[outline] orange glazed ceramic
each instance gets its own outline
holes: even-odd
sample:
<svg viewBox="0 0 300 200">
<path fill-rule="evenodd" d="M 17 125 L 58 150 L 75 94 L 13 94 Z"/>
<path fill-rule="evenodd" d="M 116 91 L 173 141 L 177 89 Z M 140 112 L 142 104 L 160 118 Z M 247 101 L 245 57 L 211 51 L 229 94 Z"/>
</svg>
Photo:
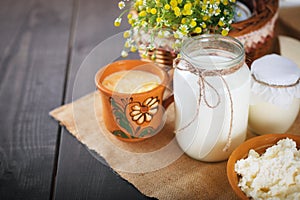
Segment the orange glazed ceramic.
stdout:
<svg viewBox="0 0 300 200">
<path fill-rule="evenodd" d="M 95 77 L 95 81 L 97 88 L 100 92 L 102 103 L 102 112 L 105 125 L 108 130 L 120 140 L 132 142 L 144 140 L 145 139 L 151 137 L 160 131 L 164 124 L 166 115 L 164 115 L 166 107 L 173 101 L 173 96 L 168 97 L 165 101 L 163 97 L 166 87 L 169 82 L 168 74 L 161 68 L 152 63 L 136 60 L 122 60 L 110 64 L 99 70 Z M 152 89 L 148 91 L 137 93 L 122 93 L 110 90 L 103 85 L 103 80 L 108 76 L 114 73 L 125 70 L 129 72 L 132 70 L 138 70 L 151 73 L 159 77 L 160 83 Z"/>
<path fill-rule="evenodd" d="M 238 174 L 235 172 L 234 168 L 235 164 L 238 160 L 243 159 L 247 157 L 250 149 L 254 149 L 257 153 L 262 154 L 266 151 L 266 149 L 276 144 L 279 140 L 287 138 L 289 138 L 295 141 L 298 149 L 300 148 L 300 136 L 298 135 L 286 134 L 265 134 L 267 135 L 257 136 L 248 140 L 243 143 L 233 151 L 233 152 L 229 158 L 227 164 L 227 174 L 228 180 L 232 188 L 239 198 L 245 200 L 249 199 L 242 190 L 238 187 L 239 178 Z"/>
</svg>

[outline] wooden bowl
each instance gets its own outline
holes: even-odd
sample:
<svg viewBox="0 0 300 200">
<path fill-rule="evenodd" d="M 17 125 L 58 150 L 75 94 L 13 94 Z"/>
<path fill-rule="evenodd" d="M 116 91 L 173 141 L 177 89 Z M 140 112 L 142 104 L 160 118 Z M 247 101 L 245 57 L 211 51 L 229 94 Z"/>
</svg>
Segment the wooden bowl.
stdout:
<svg viewBox="0 0 300 200">
<path fill-rule="evenodd" d="M 239 198 L 244 199 L 249 199 L 245 194 L 238 186 L 239 178 L 237 174 L 234 169 L 234 166 L 237 161 L 248 156 L 249 149 L 253 149 L 260 154 L 264 153 L 267 148 L 272 146 L 276 144 L 279 140 L 287 138 L 289 138 L 295 141 L 299 150 L 300 146 L 300 136 L 298 135 L 286 134 L 266 134 L 268 135 L 257 136 L 246 141 L 236 148 L 232 153 L 228 160 L 227 165 L 227 176 L 230 184 L 232 188 Z"/>
</svg>

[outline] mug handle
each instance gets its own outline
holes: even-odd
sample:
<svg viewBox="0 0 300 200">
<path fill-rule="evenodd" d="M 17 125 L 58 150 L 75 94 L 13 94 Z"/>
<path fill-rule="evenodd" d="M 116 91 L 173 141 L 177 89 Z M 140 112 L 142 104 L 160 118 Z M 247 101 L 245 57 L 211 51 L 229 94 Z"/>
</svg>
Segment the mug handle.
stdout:
<svg viewBox="0 0 300 200">
<path fill-rule="evenodd" d="M 173 85 L 173 78 L 174 68 L 170 68 L 169 66 L 165 68 L 165 70 L 167 73 L 169 77 L 168 87 L 167 87 L 164 95 L 167 94 L 167 96 L 163 98 L 163 100 L 162 104 L 165 109 L 167 109 L 171 103 L 172 104 L 174 102 Z M 166 93 L 166 91 L 169 91 L 169 94 Z"/>
<path fill-rule="evenodd" d="M 173 92 L 172 94 L 165 98 L 162 103 L 163 106 L 166 110 L 168 108 L 170 104 L 174 102 L 174 97 Z"/>
</svg>

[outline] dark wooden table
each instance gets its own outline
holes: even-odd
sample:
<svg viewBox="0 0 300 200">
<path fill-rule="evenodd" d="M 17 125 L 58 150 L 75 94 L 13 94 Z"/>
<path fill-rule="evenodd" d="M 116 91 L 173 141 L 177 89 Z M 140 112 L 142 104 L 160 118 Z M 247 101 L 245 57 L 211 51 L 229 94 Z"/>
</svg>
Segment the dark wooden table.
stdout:
<svg viewBox="0 0 300 200">
<path fill-rule="evenodd" d="M 118 28 L 114 27 L 113 22 L 120 12 L 117 6 L 118 1 L 106 0 L 0 0 L 0 196 L 0 200 L 13 199 L 140 199 L 148 199 L 130 184 L 121 178 L 109 168 L 94 158 L 88 150 L 48 115 L 49 111 L 59 106 L 72 101 L 72 89 L 77 70 L 87 54 L 99 43 L 109 37 L 126 29 L 126 23 Z"/>
<path fill-rule="evenodd" d="M 133 186 L 121 178 L 108 167 L 100 162 L 77 140 L 48 115 L 49 111 L 59 106 L 72 101 L 72 91 L 76 74 L 83 60 L 96 45 L 107 38 L 128 28 L 125 23 L 119 28 L 113 27 L 113 22 L 120 12 L 117 6 L 118 0 L 0 0 L 0 200 L 13 199 L 118 199 L 150 199 L 143 195 Z M 82 91 L 87 94 L 92 91 Z"/>
</svg>

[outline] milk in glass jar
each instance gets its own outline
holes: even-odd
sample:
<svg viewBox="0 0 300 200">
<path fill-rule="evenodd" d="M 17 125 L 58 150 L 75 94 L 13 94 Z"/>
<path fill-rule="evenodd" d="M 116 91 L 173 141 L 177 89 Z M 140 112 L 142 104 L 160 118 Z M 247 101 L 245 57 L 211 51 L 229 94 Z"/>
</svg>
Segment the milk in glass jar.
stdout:
<svg viewBox="0 0 300 200">
<path fill-rule="evenodd" d="M 250 90 L 250 72 L 245 62 L 245 55 L 243 46 L 239 41 L 231 37 L 226 37 L 219 35 L 210 34 L 208 35 L 202 35 L 188 39 L 183 43 L 180 54 L 180 58 L 174 59 L 174 93 L 176 116 L 175 126 L 176 138 L 179 145 L 185 153 L 195 159 L 210 162 L 226 160 L 234 149 L 245 140 L 247 128 Z"/>
<path fill-rule="evenodd" d="M 287 58 L 274 54 L 269 54 L 254 61 L 251 68 L 252 77 L 251 82 L 251 97 L 249 113 L 249 129 L 256 134 L 285 133 L 293 124 L 298 114 L 300 105 L 300 86 L 299 82 L 300 78 L 300 70 L 297 65 L 297 64 Z"/>
</svg>

